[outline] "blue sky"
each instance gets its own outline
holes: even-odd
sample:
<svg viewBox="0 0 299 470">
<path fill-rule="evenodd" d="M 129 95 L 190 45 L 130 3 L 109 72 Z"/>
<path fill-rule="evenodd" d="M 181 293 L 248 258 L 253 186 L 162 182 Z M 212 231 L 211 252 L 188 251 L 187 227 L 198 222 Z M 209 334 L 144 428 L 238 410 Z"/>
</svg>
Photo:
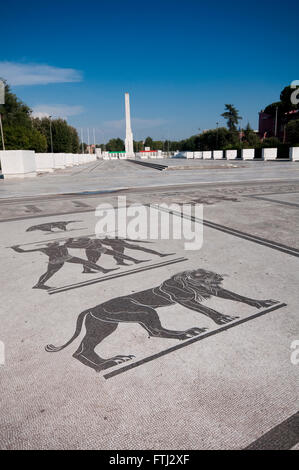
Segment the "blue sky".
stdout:
<svg viewBox="0 0 299 470">
<path fill-rule="evenodd" d="M 245 126 L 249 120 L 253 128 L 257 127 L 258 113 L 265 105 L 278 100 L 281 89 L 299 77 L 298 53 L 299 39 L 298 27 L 299 3 L 293 0 L 248 2 L 232 1 L 171 0 L 149 1 L 56 0 L 44 1 L 23 0 L 2 3 L 0 74 L 12 84 L 12 90 L 40 115 L 46 113 L 67 118 L 68 122 L 79 129 L 84 127 L 84 141 L 87 128 L 95 128 L 97 143 L 115 136 L 124 137 L 124 92 L 130 91 L 134 138 L 141 139 L 149 135 L 157 139 L 182 139 L 203 130 L 225 124 L 221 116 L 225 103 L 233 103 L 239 110 Z"/>
</svg>

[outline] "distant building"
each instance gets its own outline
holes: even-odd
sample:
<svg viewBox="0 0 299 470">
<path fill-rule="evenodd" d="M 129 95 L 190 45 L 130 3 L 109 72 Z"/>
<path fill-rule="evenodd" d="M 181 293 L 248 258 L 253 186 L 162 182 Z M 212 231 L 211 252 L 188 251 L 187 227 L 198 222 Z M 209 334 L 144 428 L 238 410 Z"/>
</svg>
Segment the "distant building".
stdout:
<svg viewBox="0 0 299 470">
<path fill-rule="evenodd" d="M 258 130 L 259 135 L 262 139 L 267 137 L 271 137 L 275 136 L 275 119 L 276 121 L 275 115 L 273 116 L 262 111 L 259 114 L 259 132 Z M 295 119 L 299 119 L 299 110 L 294 110 L 283 114 L 282 116 L 278 114 L 277 123 L 277 129 L 276 136 L 283 140 L 285 132 L 285 125 L 290 121 Z"/>
<path fill-rule="evenodd" d="M 271 137 L 275 135 L 275 116 L 273 117 L 272 115 L 268 114 L 263 111 L 262 110 L 259 114 L 259 135 L 262 139 L 267 137 Z M 279 130 L 277 125 L 277 135 L 279 138 Z"/>
<path fill-rule="evenodd" d="M 87 149 L 87 153 L 92 154 L 96 153 L 95 151 L 96 147 L 93 143 L 92 145 L 87 145 L 86 151 Z"/>
</svg>

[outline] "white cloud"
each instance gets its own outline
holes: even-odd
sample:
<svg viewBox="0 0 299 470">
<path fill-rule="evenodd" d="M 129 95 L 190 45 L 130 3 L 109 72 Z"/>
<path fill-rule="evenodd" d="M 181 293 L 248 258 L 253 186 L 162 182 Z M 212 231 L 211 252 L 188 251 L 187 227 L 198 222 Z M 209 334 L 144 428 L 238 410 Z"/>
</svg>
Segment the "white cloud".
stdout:
<svg viewBox="0 0 299 470">
<path fill-rule="evenodd" d="M 76 106 L 59 104 L 53 105 L 41 105 L 43 104 L 33 107 L 33 114 L 32 112 L 33 117 L 42 118 L 51 116 L 55 118 L 62 117 L 60 118 L 65 118 L 76 115 L 81 114 L 85 109 L 81 106 Z"/>
<path fill-rule="evenodd" d="M 132 128 L 138 130 L 150 129 L 153 128 L 158 127 L 167 123 L 168 121 L 158 118 L 150 119 L 132 118 Z M 123 118 L 122 120 L 108 121 L 104 122 L 104 126 L 111 129 L 118 130 L 123 130 L 125 127 L 125 121 Z"/>
<path fill-rule="evenodd" d="M 45 85 L 53 83 L 59 83 L 78 82 L 82 81 L 82 73 L 74 69 L 66 68 L 60 68 L 48 65 L 30 64 L 17 63 L 15 62 L 2 61 L 0 64 L 0 77 L 5 79 L 9 84 L 14 86 L 27 85 Z"/>
</svg>

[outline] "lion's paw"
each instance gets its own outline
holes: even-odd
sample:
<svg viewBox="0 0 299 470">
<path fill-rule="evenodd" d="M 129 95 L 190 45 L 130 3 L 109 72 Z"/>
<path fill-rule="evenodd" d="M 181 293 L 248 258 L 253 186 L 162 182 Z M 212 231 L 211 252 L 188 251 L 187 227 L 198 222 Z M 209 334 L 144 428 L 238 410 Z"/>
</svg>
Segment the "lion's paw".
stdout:
<svg viewBox="0 0 299 470">
<path fill-rule="evenodd" d="M 226 324 L 238 319 L 239 317 L 237 316 L 221 315 L 222 316 L 214 319 L 214 320 L 217 324 L 222 325 Z"/>
<path fill-rule="evenodd" d="M 271 299 L 267 300 L 256 300 L 254 306 L 257 308 L 270 307 L 274 305 L 279 303 L 279 301 Z"/>
<path fill-rule="evenodd" d="M 208 329 L 206 328 L 193 327 L 184 332 L 181 336 L 181 338 L 182 340 L 189 339 L 193 337 L 197 336 L 203 333 Z"/>
<path fill-rule="evenodd" d="M 120 364 L 124 362 L 127 362 L 131 360 L 136 357 L 133 355 L 127 355 L 129 356 L 123 355 L 119 355 L 117 356 L 116 356 L 111 359 L 116 365 Z"/>
</svg>

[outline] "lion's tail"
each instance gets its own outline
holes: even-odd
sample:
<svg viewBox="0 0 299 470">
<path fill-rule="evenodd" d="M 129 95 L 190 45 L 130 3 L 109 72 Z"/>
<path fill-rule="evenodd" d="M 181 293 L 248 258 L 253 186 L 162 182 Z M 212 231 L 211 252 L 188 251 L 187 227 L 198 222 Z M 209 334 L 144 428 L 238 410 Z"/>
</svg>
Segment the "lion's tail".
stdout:
<svg viewBox="0 0 299 470">
<path fill-rule="evenodd" d="M 71 344 L 79 335 L 82 329 L 83 322 L 86 316 L 90 311 L 91 310 L 87 310 L 82 312 L 79 316 L 77 320 L 76 329 L 74 334 L 72 337 L 67 343 L 60 347 L 55 347 L 54 345 L 50 344 L 45 347 L 46 352 L 57 352 L 62 350 Z"/>
</svg>

